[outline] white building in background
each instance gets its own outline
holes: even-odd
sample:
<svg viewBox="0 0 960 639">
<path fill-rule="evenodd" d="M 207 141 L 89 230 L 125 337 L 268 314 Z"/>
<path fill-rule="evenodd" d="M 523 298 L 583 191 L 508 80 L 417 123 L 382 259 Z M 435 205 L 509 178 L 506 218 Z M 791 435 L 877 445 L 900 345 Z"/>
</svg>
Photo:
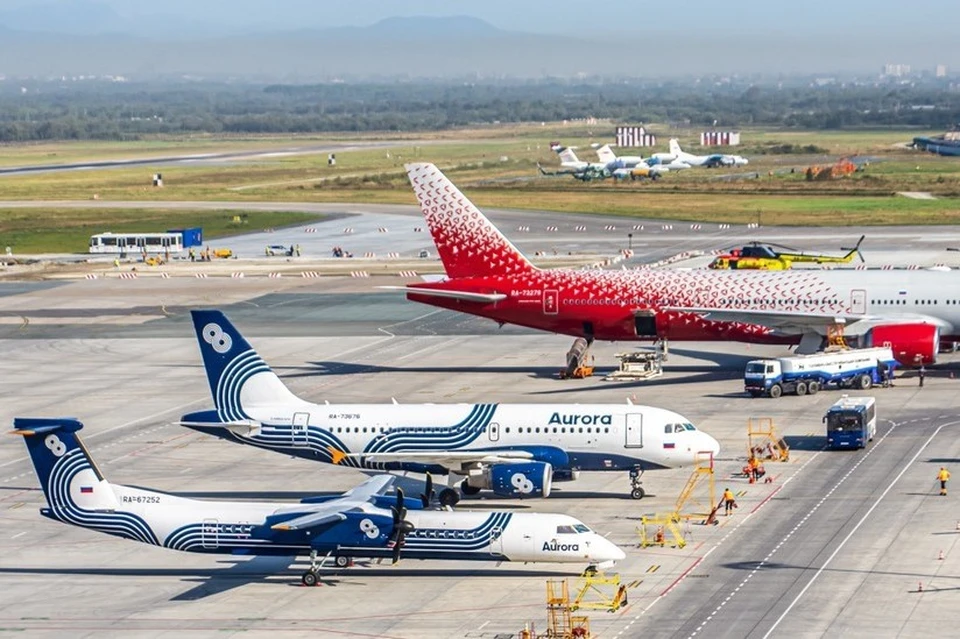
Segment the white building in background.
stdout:
<svg viewBox="0 0 960 639">
<path fill-rule="evenodd" d="M 883 68 L 883 75 L 894 77 L 902 77 L 910 74 L 912 68 L 907 64 L 898 64 L 886 63 Z"/>
<path fill-rule="evenodd" d="M 947 69 L 946 65 L 942 64 L 936 65 L 935 76 L 939 78 L 946 77 L 947 73 Z"/>
</svg>

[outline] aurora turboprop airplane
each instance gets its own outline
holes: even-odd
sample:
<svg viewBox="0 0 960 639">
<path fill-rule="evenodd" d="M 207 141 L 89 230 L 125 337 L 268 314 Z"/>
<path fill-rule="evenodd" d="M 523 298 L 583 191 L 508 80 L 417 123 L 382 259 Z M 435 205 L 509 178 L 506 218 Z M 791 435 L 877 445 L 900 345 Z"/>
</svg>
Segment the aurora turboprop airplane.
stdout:
<svg viewBox="0 0 960 639">
<path fill-rule="evenodd" d="M 847 342 L 857 346 L 890 345 L 899 363 L 917 367 L 935 362 L 941 341 L 952 343 L 960 339 L 960 273 L 938 269 L 894 271 L 880 270 L 731 271 L 651 269 L 619 270 L 540 269 L 531 264 L 499 230 L 432 163 L 407 164 L 408 174 L 448 277 L 437 282 L 419 282 L 402 287 L 410 300 L 508 323 L 568 335 L 579 339 L 620 341 L 641 340 L 732 341 L 799 345 L 798 352 L 820 351 L 828 336 L 841 328 Z"/>
<path fill-rule="evenodd" d="M 304 585 L 317 585 L 323 560 L 333 558 L 337 566 L 345 566 L 354 557 L 420 559 L 540 562 L 585 564 L 603 569 L 624 558 L 624 551 L 571 516 L 553 514 L 418 509 L 418 503 L 406 504 L 401 489 L 392 497 L 383 494 L 396 478 L 389 475 L 377 475 L 339 497 L 308 499 L 300 503 L 280 503 L 196 500 L 106 481 L 77 434 L 84 426 L 74 418 L 15 418 L 13 434 L 23 436 L 48 504 L 40 513 L 50 519 L 144 543 L 187 552 L 286 556 L 311 555 L 311 568 L 301 576 Z"/>
<path fill-rule="evenodd" d="M 553 480 L 574 480 L 581 471 L 630 471 L 633 498 L 643 498 L 640 475 L 643 470 L 691 466 L 699 456 L 717 455 L 719 444 L 709 435 L 696 429 L 685 417 L 666 409 L 628 404 L 313 404 L 294 396 L 220 311 L 192 311 L 194 326 L 216 409 L 183 415 L 180 424 L 225 439 L 319 461 L 361 468 L 447 474 L 451 485 L 438 494 L 441 505 L 454 505 L 460 497 L 452 487 L 458 481 L 463 494 L 473 495 L 486 488 L 501 496 L 528 497 L 549 496 Z"/>
</svg>

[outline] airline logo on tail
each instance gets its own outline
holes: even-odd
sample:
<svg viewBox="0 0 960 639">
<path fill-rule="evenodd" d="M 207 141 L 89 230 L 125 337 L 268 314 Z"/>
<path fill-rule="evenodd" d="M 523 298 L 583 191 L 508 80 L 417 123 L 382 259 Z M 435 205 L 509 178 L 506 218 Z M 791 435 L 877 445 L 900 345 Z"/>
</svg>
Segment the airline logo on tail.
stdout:
<svg viewBox="0 0 960 639">
<path fill-rule="evenodd" d="M 410 180 L 449 278 L 513 274 L 537 270 L 434 165 L 425 163 L 406 165 Z"/>
</svg>

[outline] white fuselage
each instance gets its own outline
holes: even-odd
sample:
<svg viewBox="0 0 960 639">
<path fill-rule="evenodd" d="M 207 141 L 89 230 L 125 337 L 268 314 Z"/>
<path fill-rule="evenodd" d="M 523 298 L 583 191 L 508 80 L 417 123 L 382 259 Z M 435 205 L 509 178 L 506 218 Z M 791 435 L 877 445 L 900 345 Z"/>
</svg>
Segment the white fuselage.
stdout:
<svg viewBox="0 0 960 639">
<path fill-rule="evenodd" d="M 588 470 L 610 470 L 635 468 L 680 467 L 692 465 L 698 454 L 719 452 L 717 440 L 694 428 L 687 419 L 671 411 L 654 407 L 630 405 L 470 404 L 431 405 L 319 405 L 301 401 L 278 404 L 259 404 L 242 399 L 241 403 L 248 416 L 262 425 L 246 434 L 233 432 L 245 442 L 268 448 L 301 449 L 304 456 L 333 462 L 330 447 L 345 453 L 386 453 L 488 450 L 521 450 L 542 447 L 562 451 L 569 457 L 566 465 L 551 460 L 555 469 Z M 365 464 L 362 455 L 349 459 L 349 465 L 377 468 L 382 464 Z M 248 383 L 255 384 L 255 376 Z"/>
</svg>

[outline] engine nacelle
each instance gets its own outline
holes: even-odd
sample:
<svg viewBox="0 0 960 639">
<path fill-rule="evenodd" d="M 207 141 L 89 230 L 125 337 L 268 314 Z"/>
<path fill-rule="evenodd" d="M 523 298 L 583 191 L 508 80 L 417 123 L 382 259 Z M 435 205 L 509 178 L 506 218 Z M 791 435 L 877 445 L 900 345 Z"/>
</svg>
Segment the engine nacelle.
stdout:
<svg viewBox="0 0 960 639">
<path fill-rule="evenodd" d="M 510 464 L 497 464 L 484 468 L 480 475 L 471 475 L 467 480 L 468 485 L 474 488 L 487 489 L 491 490 L 497 495 L 507 497 L 547 497 L 550 493 L 552 482 L 553 469 L 551 464 L 543 462 L 532 461 Z"/>
<path fill-rule="evenodd" d="M 872 328 L 868 333 L 867 345 L 878 347 L 889 345 L 893 352 L 894 356 L 901 365 L 915 367 L 936 363 L 940 342 L 939 329 L 936 325 L 923 323 L 906 324 L 885 325 Z"/>
</svg>

